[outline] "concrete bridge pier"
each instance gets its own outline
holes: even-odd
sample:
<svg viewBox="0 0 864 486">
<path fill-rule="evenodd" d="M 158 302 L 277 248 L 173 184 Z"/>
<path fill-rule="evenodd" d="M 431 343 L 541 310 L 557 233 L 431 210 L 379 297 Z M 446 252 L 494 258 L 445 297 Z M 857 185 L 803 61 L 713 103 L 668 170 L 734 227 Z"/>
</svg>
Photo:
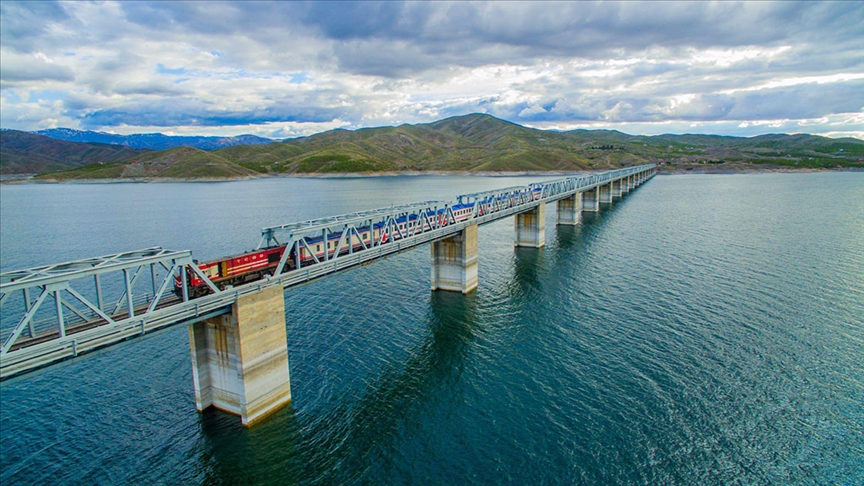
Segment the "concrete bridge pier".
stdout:
<svg viewBox="0 0 864 486">
<path fill-rule="evenodd" d="M 583 210 L 589 212 L 599 212 L 600 192 L 599 186 L 594 188 L 589 190 L 582 193 L 583 203 Z"/>
<path fill-rule="evenodd" d="M 567 198 L 561 199 L 557 201 L 557 225 L 579 225 L 582 207 L 582 193 L 577 193 L 572 196 Z"/>
<path fill-rule="evenodd" d="M 460 292 L 467 295 L 478 287 L 478 228 L 476 224 L 467 227 L 457 234 L 449 238 L 431 243 L 431 289 Z"/>
<path fill-rule="evenodd" d="M 612 197 L 620 198 L 623 193 L 623 179 L 619 179 L 611 182 L 612 189 Z"/>
<path fill-rule="evenodd" d="M 632 175 L 628 177 L 628 190 L 633 190 L 637 186 L 636 179 L 637 175 Z"/>
<path fill-rule="evenodd" d="M 531 210 L 515 215 L 515 225 L 516 237 L 515 246 L 520 247 L 540 248 L 545 246 L 545 203 L 541 203 L 536 207 Z"/>
<path fill-rule="evenodd" d="M 230 314 L 218 316 L 189 325 L 193 378 L 197 409 L 202 412 L 210 406 L 240 416 L 244 426 L 248 427 L 289 403 L 291 398 L 286 333 L 284 298 L 282 286 L 274 286 L 253 294 L 242 295 L 233 306 Z"/>
<path fill-rule="evenodd" d="M 612 183 L 611 183 L 600 186 L 599 188 L 600 200 L 599 198 L 600 203 L 606 203 L 610 204 L 613 202 Z"/>
</svg>

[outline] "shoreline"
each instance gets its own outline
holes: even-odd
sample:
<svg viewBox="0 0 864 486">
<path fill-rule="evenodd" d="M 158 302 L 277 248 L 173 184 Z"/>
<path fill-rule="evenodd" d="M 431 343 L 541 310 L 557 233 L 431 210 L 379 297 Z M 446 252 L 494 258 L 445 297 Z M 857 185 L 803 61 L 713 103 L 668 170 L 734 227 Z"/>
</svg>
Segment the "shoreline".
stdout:
<svg viewBox="0 0 864 486">
<path fill-rule="evenodd" d="M 111 184 L 134 183 L 207 183 L 282 178 L 315 179 L 347 179 L 377 177 L 457 176 L 496 177 L 556 176 L 579 175 L 615 169 L 605 169 L 601 170 L 565 171 L 497 171 L 493 172 L 447 171 L 393 171 L 381 172 L 265 174 L 233 178 L 121 178 L 99 179 L 34 179 L 35 175 L 7 175 L 0 178 L 0 184 Z M 792 168 L 788 167 L 740 168 L 693 168 L 669 170 L 661 167 L 658 170 L 657 175 L 684 175 L 689 174 L 712 175 L 737 174 L 794 173 L 843 172 L 864 172 L 864 169 L 855 167 L 831 168 Z"/>
</svg>

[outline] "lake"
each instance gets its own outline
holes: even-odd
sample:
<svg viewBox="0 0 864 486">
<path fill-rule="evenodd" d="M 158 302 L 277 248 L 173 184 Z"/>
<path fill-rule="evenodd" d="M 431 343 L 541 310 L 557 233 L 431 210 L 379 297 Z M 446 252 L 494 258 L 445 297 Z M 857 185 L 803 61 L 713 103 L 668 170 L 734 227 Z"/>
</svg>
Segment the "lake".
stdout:
<svg viewBox="0 0 864 486">
<path fill-rule="evenodd" d="M 864 172 L 657 176 L 574 227 L 556 227 L 554 205 L 548 206 L 545 249 L 515 248 L 511 218 L 479 228 L 479 288 L 469 295 L 429 291 L 430 257 L 426 246 L 285 291 L 293 403 L 253 428 L 244 430 L 238 417 L 211 410 L 200 415 L 195 409 L 187 328 L 179 326 L 0 385 L 0 481 L 4 484 L 827 484 L 864 484 Z M 192 251 L 200 261 L 255 248 L 262 227 L 422 200 L 449 200 L 459 194 L 534 182 L 545 177 L 398 176 L 365 178 L 283 178 L 214 183 L 0 185 L 0 270 L 5 271 L 153 246 Z"/>
</svg>

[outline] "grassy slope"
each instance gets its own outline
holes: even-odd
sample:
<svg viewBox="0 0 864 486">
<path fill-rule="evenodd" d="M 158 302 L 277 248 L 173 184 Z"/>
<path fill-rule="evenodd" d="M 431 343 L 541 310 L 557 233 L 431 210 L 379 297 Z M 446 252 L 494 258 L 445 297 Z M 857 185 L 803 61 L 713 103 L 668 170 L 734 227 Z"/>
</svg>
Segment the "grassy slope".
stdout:
<svg viewBox="0 0 864 486">
<path fill-rule="evenodd" d="M 767 135 L 749 138 L 697 135 L 633 136 L 610 130 L 575 130 L 568 132 L 555 132 L 527 128 L 486 115 L 475 114 L 441 120 L 434 123 L 363 129 L 352 131 L 338 129 L 310 136 L 267 145 L 235 146 L 210 152 L 185 147 L 136 156 L 137 165 L 124 166 L 119 176 L 115 167 L 93 168 L 63 177 L 145 177 L 197 178 L 202 177 L 238 177 L 261 173 L 323 173 L 444 170 L 453 171 L 573 171 L 591 169 L 607 169 L 653 162 L 664 164 L 671 169 L 715 168 L 746 169 L 754 166 L 823 167 L 864 167 L 864 141 L 853 139 L 832 139 L 808 135 Z"/>
<path fill-rule="evenodd" d="M 152 152 L 134 157 L 124 164 L 91 165 L 75 170 L 41 175 L 41 179 L 61 180 L 78 179 L 135 178 L 172 178 L 183 179 L 214 178 L 234 178 L 255 175 L 254 171 L 230 162 L 215 154 L 186 146 L 158 152 Z"/>
<path fill-rule="evenodd" d="M 864 162 L 858 161 L 864 158 L 864 141 L 850 138 L 838 139 L 802 134 L 791 135 L 779 134 L 770 134 L 749 138 L 711 136 L 707 135 L 663 135 L 656 138 L 679 144 L 673 151 L 681 156 L 667 158 L 670 164 L 680 166 L 692 166 L 704 161 L 722 162 L 733 167 L 743 167 L 755 165 L 808 168 L 864 167 Z"/>
<path fill-rule="evenodd" d="M 232 147 L 217 152 L 224 157 L 259 172 L 269 173 L 350 172 L 409 170 L 494 171 L 528 171 L 606 169 L 652 162 L 669 164 L 671 168 L 718 167 L 733 169 L 745 169 L 757 164 L 764 166 L 831 167 L 864 167 L 858 160 L 864 152 L 864 142 L 854 139 L 837 140 L 807 135 L 770 135 L 750 138 L 692 135 L 633 136 L 610 130 L 576 130 L 568 132 L 555 132 L 530 129 L 486 115 L 475 114 L 447 119 L 428 124 L 363 129 L 354 131 L 335 130 L 307 137 L 259 147 Z"/>
<path fill-rule="evenodd" d="M 589 168 L 588 160 L 573 153 L 571 141 L 563 134 L 530 129 L 483 115 L 471 115 L 463 117 L 456 117 L 429 124 L 363 129 L 355 131 L 335 130 L 299 139 L 257 147 L 232 147 L 217 151 L 220 156 L 257 171 L 282 173 L 392 171 L 399 170 L 452 170 L 475 171 L 546 170 L 572 170 Z"/>
</svg>

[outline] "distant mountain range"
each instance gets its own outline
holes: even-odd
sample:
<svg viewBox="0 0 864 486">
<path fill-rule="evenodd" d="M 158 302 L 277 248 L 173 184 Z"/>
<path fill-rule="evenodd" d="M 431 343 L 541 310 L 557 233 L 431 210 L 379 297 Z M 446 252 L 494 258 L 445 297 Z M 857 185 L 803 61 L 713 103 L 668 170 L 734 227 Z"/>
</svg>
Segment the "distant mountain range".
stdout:
<svg viewBox="0 0 864 486">
<path fill-rule="evenodd" d="M 773 134 L 747 138 L 706 135 L 680 135 L 634 136 L 611 130 L 576 130 L 564 132 L 533 129 L 481 114 L 471 114 L 423 124 L 361 129 L 353 131 L 337 129 L 306 137 L 259 145 L 235 145 L 216 150 L 206 151 L 192 147 L 179 147 L 161 151 L 128 153 L 106 152 L 106 148 L 134 150 L 123 146 L 85 143 L 75 151 L 57 146 L 61 141 L 30 133 L 7 130 L 2 133 L 0 169 L 3 173 L 66 171 L 39 176 L 48 179 L 151 178 L 232 178 L 256 175 L 336 173 L 374 173 L 400 171 L 529 172 L 600 170 L 654 162 L 674 171 L 698 169 L 749 170 L 756 168 L 786 167 L 809 168 L 864 167 L 864 141 L 852 138 L 832 139 L 818 136 Z M 53 165 L 44 165 L 36 171 L 33 161 L 22 163 L 37 154 L 50 158 Z"/>
<path fill-rule="evenodd" d="M 864 157 L 864 141 L 850 138 L 834 139 L 809 135 L 770 135 L 748 138 L 701 135 L 634 136 L 611 130 L 577 130 L 562 132 L 529 128 L 483 114 L 470 114 L 424 124 L 362 129 L 354 131 L 337 129 L 310 136 L 257 147 L 237 146 L 219 150 L 212 153 L 260 173 L 323 173 L 438 170 L 443 171 L 492 172 L 521 171 L 572 171 L 608 169 L 654 162 L 676 168 L 721 166 L 738 170 L 746 169 L 751 165 L 790 167 L 809 167 L 864 166 L 858 159 Z"/>
<path fill-rule="evenodd" d="M 182 146 L 198 148 L 204 150 L 215 150 L 236 145 L 259 145 L 272 143 L 274 140 L 253 135 L 242 135 L 231 137 L 197 136 L 171 136 L 160 133 L 154 133 L 123 135 L 92 131 L 84 131 L 66 128 L 55 128 L 33 132 L 53 139 L 77 142 L 109 144 L 154 150 L 164 150 Z"/>
<path fill-rule="evenodd" d="M 13 130 L 1 130 L 0 135 L 0 175 L 19 174 L 35 174 L 66 170 L 94 163 L 113 163 L 125 160 L 150 151 L 145 149 L 137 149 L 126 146 L 72 142 L 57 140 L 33 133 Z"/>
</svg>

